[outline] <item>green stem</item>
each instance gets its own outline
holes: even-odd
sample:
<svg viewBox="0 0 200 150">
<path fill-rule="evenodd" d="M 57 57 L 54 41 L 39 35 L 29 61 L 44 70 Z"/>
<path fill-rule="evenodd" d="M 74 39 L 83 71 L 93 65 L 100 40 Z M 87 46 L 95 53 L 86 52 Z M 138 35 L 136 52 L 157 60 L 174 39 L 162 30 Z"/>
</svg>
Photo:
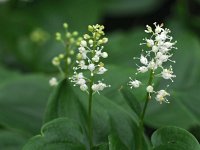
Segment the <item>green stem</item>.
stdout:
<svg viewBox="0 0 200 150">
<path fill-rule="evenodd" d="M 150 99 L 150 95 L 148 94 L 151 94 L 147 92 L 146 95 L 145 102 L 142 112 L 140 119 L 140 125 L 139 123 L 140 129 L 140 145 L 139 143 L 140 147 L 139 145 L 140 148 L 138 149 L 142 150 L 142 144 L 143 146 L 142 141 L 142 139 L 144 131 L 144 118 L 148 103 Z M 148 80 L 148 85 L 152 85 L 154 76 L 154 72 L 152 69 L 150 72 L 149 82 Z"/>
<path fill-rule="evenodd" d="M 65 45 L 66 53 L 66 54 L 65 58 L 66 56 L 65 60 L 66 64 L 65 73 L 66 78 L 68 75 L 68 73 L 69 69 L 68 71 L 69 67 L 68 60 L 67 61 L 68 57 L 69 46 L 67 45 Z"/>
<path fill-rule="evenodd" d="M 92 119 L 92 101 L 93 95 L 92 97 L 93 93 L 92 87 L 93 83 L 94 78 L 93 80 L 94 77 L 92 75 L 89 87 L 89 98 L 88 113 L 88 124 L 89 138 L 89 142 L 90 150 L 92 150 L 93 146 L 93 134 Z"/>
</svg>

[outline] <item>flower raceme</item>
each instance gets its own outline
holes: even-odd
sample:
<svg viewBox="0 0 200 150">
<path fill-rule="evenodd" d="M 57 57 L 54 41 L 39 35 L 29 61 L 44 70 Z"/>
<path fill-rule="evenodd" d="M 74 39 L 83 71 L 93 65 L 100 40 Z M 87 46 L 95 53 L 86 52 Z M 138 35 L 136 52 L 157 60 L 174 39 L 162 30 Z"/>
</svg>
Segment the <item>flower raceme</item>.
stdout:
<svg viewBox="0 0 200 150">
<path fill-rule="evenodd" d="M 80 45 L 78 49 L 79 53 L 78 53 L 76 62 L 77 66 L 73 68 L 74 72 L 73 76 L 69 78 L 74 84 L 74 86 L 79 86 L 82 91 L 84 91 L 88 92 L 89 84 L 90 82 L 91 84 L 91 78 L 92 78 L 96 75 L 100 75 L 105 73 L 107 70 L 101 60 L 107 58 L 108 56 L 107 52 L 104 51 L 104 47 L 103 45 L 108 42 L 108 38 L 104 37 L 104 30 L 103 32 L 104 26 L 98 24 L 93 26 L 89 25 L 88 27 L 88 31 L 92 33 L 90 34 L 84 34 L 83 39 L 80 43 Z M 93 91 L 99 93 L 99 91 L 101 91 L 105 88 L 110 86 L 111 85 L 107 85 L 101 81 L 96 82 L 98 83 L 93 83 L 93 80 L 92 83 L 91 87 Z M 87 71 L 89 71 L 90 77 L 86 77 Z"/>
<path fill-rule="evenodd" d="M 76 31 L 71 32 L 69 31 L 69 27 L 67 23 L 65 23 L 64 22 L 63 27 L 65 31 L 64 34 L 59 32 L 56 32 L 55 37 L 56 40 L 63 45 L 63 49 L 64 51 L 53 58 L 52 61 L 53 66 L 55 66 L 59 71 L 62 79 L 63 78 L 64 78 L 70 74 L 72 66 L 73 66 L 74 57 L 76 56 L 75 50 L 78 45 L 80 45 L 80 40 L 81 42 L 82 38 L 78 36 L 78 32 Z M 54 87 L 58 85 L 59 78 L 58 80 L 56 77 L 52 77 L 49 81 L 50 86 L 54 86 Z"/>
<path fill-rule="evenodd" d="M 154 23 L 155 29 L 148 25 L 145 27 L 148 28 L 144 31 L 148 34 L 151 34 L 150 38 L 146 38 L 142 40 L 145 42 L 140 44 L 141 45 L 146 45 L 149 50 L 144 51 L 143 49 L 140 58 L 134 57 L 134 59 L 139 59 L 141 65 L 136 65 L 138 66 L 136 75 L 140 73 L 147 73 L 148 71 L 152 72 L 152 76 L 155 77 L 161 77 L 166 80 L 171 80 L 173 83 L 173 79 L 177 76 L 173 74 L 173 70 L 171 64 L 168 68 L 164 67 L 166 62 L 170 62 L 175 63 L 175 61 L 171 60 L 172 55 L 173 57 L 172 49 L 177 49 L 177 48 L 173 46 L 177 43 L 172 41 L 173 40 L 172 36 L 168 35 L 172 32 L 168 29 L 163 27 L 163 24 L 159 25 L 156 23 Z M 161 105 L 163 101 L 164 102 L 169 103 L 169 102 L 166 97 L 171 95 L 164 90 L 154 91 L 153 82 L 148 84 L 146 89 L 149 94 L 150 99 L 151 98 L 150 93 L 155 93 L 156 94 L 155 98 Z M 133 80 L 130 76 L 130 80 L 128 84 L 129 84 L 131 88 L 137 88 L 141 86 L 139 85 L 143 85 L 141 81 L 140 81 L 136 79 Z"/>
</svg>

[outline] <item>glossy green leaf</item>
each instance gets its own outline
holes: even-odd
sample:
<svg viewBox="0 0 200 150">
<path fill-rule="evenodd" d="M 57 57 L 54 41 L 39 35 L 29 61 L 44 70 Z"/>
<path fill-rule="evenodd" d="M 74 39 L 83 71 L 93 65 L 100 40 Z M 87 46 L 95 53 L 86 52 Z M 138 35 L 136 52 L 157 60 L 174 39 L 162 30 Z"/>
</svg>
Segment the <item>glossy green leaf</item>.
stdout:
<svg viewBox="0 0 200 150">
<path fill-rule="evenodd" d="M 125 88 L 127 89 L 122 88 L 121 91 L 124 97 L 124 98 L 129 105 L 132 109 L 135 113 L 136 112 L 137 115 L 140 116 L 142 111 L 141 105 L 140 104 L 136 98 L 129 90 L 130 89 Z"/>
<path fill-rule="evenodd" d="M 19 130 L 21 130 L 21 132 L 31 136 L 34 134 L 38 133 L 39 130 L 42 124 L 44 110 L 49 94 L 49 87 L 47 78 L 41 75 L 32 75 L 28 76 L 20 76 L 16 78 L 11 79 L 8 81 L 3 83 L 0 87 L 0 124 L 1 124 L 9 128 L 13 128 Z"/>
<path fill-rule="evenodd" d="M 118 135 L 112 134 L 111 135 L 110 134 L 108 138 L 109 142 L 109 150 L 117 150 L 118 149 L 123 150 L 127 150 L 128 148 L 123 144 L 119 138 L 119 137 L 116 136 Z"/>
<path fill-rule="evenodd" d="M 151 138 L 152 143 L 154 148 L 154 150 L 200 150 L 200 146 L 198 142 L 192 134 L 185 130 L 177 127 L 163 127 L 154 132 Z"/>
<path fill-rule="evenodd" d="M 25 136 L 21 133 L 16 131 L 4 129 L 0 129 L 0 149 L 5 150 L 21 150 L 23 145 L 25 144 L 27 140 L 27 136 Z"/>
<path fill-rule="evenodd" d="M 86 149 L 84 145 L 82 143 L 84 139 L 82 130 L 80 126 L 74 121 L 70 119 L 66 118 L 59 118 L 47 123 L 42 127 L 41 131 L 41 135 L 38 135 L 29 140 L 27 144 L 24 146 L 23 150 L 53 150 L 57 149 L 68 150 L 84 150 Z"/>
<path fill-rule="evenodd" d="M 93 113 L 92 115 L 93 119 L 94 141 L 94 145 L 98 145 L 106 142 L 110 129 L 115 129 L 117 136 L 119 136 L 124 144 L 128 147 L 133 149 L 136 145 L 135 140 L 136 142 L 137 136 L 137 131 L 138 129 L 136 121 L 137 119 L 132 116 L 123 108 L 113 102 L 102 95 L 95 94 L 93 98 Z M 46 121 L 50 121 L 52 119 L 59 117 L 66 117 L 71 118 L 77 121 L 82 126 L 84 134 L 87 138 L 87 108 L 88 96 L 85 92 L 81 92 L 79 88 L 71 86 L 66 80 L 63 80 L 54 92 L 49 101 L 46 113 Z"/>
</svg>

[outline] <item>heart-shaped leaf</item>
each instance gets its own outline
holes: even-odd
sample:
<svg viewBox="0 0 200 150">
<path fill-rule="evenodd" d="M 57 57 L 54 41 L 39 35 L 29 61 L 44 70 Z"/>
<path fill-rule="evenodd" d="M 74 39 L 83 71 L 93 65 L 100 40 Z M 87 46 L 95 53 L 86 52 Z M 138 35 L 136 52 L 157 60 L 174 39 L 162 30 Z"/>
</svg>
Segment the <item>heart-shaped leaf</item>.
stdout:
<svg viewBox="0 0 200 150">
<path fill-rule="evenodd" d="M 172 127 L 168 126 L 170 127 L 165 127 L 161 128 L 154 132 L 151 138 L 151 139 L 153 146 L 154 150 L 200 150 L 200 146 L 198 142 L 192 134 L 185 130 L 177 127 Z"/>
<path fill-rule="evenodd" d="M 41 135 L 38 135 L 29 140 L 27 144 L 24 146 L 23 150 L 53 150 L 57 149 L 68 150 L 84 150 L 86 149 L 84 145 L 82 143 L 84 139 L 82 130 L 80 126 L 74 121 L 70 119 L 66 118 L 59 118 L 47 123 L 42 127 L 41 131 Z"/>
</svg>

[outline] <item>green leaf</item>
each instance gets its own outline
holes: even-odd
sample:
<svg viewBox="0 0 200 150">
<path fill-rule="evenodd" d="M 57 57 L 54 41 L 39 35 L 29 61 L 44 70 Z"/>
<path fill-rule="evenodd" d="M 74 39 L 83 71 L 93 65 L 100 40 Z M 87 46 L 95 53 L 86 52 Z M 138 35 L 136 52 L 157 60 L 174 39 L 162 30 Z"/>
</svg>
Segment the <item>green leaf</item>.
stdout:
<svg viewBox="0 0 200 150">
<path fill-rule="evenodd" d="M 42 127 L 41 131 L 41 135 L 38 135 L 30 139 L 26 145 L 24 146 L 23 150 L 53 150 L 57 149 L 68 150 L 84 150 L 86 149 L 84 145 L 82 143 L 84 139 L 81 127 L 74 121 L 70 119 L 66 118 L 59 118 L 47 123 Z"/>
<path fill-rule="evenodd" d="M 109 148 L 108 143 L 102 143 L 104 144 L 97 145 L 93 147 L 93 150 L 109 150 Z"/>
<path fill-rule="evenodd" d="M 108 136 L 109 144 L 109 150 L 119 150 L 117 149 L 123 150 L 127 150 L 128 149 L 121 141 L 119 137 L 115 134 L 112 134 Z"/>
<path fill-rule="evenodd" d="M 154 132 L 151 138 L 152 143 L 155 150 L 200 150 L 200 146 L 198 142 L 192 134 L 185 130 L 177 127 L 163 127 Z"/>
<path fill-rule="evenodd" d="M 0 149 L 5 150 L 21 150 L 22 146 L 24 145 L 27 140 L 27 137 L 22 134 L 15 131 L 4 129 L 0 129 Z"/>
<path fill-rule="evenodd" d="M 107 138 L 111 129 L 115 129 L 117 136 L 121 138 L 122 142 L 128 147 L 132 149 L 136 146 L 135 142 L 137 138 L 137 134 L 138 129 L 137 122 L 134 122 L 138 119 L 132 116 L 123 108 L 113 102 L 102 95 L 95 94 L 93 97 L 93 109 L 92 107 L 93 127 L 94 133 L 93 137 L 94 145 L 99 145 L 99 144 L 107 142 Z M 64 80 L 60 82 L 57 88 L 54 92 L 49 100 L 48 107 L 47 107 L 45 120 L 48 121 L 58 117 L 67 117 L 76 120 L 81 126 L 83 130 L 85 137 L 87 137 L 87 113 L 88 95 L 85 93 L 80 91 L 80 89 L 71 85 L 68 81 Z"/>
<path fill-rule="evenodd" d="M 39 130 L 42 124 L 44 110 L 49 93 L 49 87 L 47 78 L 41 75 L 30 75 L 26 76 L 19 76 L 3 83 L 0 87 L 0 124 L 9 128 L 13 128 L 14 129 L 19 130 L 25 134 L 31 136 L 34 134 L 38 133 Z"/>
<path fill-rule="evenodd" d="M 122 88 L 121 91 L 124 97 L 124 98 L 129 105 L 135 113 L 139 116 L 141 115 L 142 109 L 140 104 L 133 94 L 126 88 L 127 89 Z"/>
</svg>

